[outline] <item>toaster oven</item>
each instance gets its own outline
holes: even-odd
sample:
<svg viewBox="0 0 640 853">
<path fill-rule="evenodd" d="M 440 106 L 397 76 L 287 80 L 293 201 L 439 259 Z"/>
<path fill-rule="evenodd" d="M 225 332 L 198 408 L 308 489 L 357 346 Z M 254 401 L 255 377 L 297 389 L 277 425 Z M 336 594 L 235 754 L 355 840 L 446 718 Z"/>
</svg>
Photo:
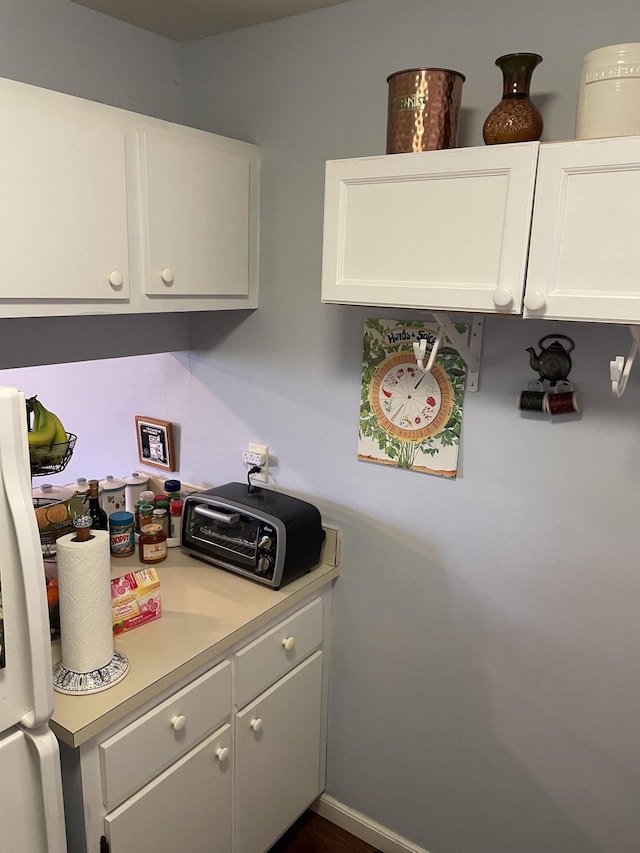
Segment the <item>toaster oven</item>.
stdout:
<svg viewBox="0 0 640 853">
<path fill-rule="evenodd" d="M 190 495 L 185 500 L 182 527 L 182 549 L 191 556 L 245 576 L 276 589 L 309 571 L 319 563 L 321 549 L 325 536 L 318 509 L 310 503 L 272 490 L 258 488 L 239 483 L 230 483 L 225 485 Z"/>
</svg>

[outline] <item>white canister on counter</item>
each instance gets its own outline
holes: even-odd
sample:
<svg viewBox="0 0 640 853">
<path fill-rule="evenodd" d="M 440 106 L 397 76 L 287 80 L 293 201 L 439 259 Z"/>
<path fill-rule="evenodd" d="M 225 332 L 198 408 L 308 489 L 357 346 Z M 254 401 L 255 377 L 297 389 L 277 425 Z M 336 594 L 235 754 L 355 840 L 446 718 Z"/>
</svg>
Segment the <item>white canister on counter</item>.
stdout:
<svg viewBox="0 0 640 853">
<path fill-rule="evenodd" d="M 72 483 L 67 484 L 66 488 L 71 490 L 73 494 L 79 494 L 84 496 L 88 496 L 89 487 L 87 478 L 78 478 Z"/>
<path fill-rule="evenodd" d="M 133 472 L 132 474 L 124 478 L 125 486 L 125 509 L 129 512 L 134 512 L 136 503 L 140 498 L 143 491 L 147 489 L 149 481 L 149 476 L 139 472 Z"/>
<path fill-rule="evenodd" d="M 619 136 L 640 135 L 640 43 L 625 43 L 600 48 L 585 54 L 582 68 L 576 120 L 576 139 L 586 139 Z"/>
<path fill-rule="evenodd" d="M 54 485 L 46 483 L 41 486 L 32 489 L 32 496 L 34 500 L 45 502 L 63 502 L 69 500 L 73 495 L 73 491 L 67 487 Z"/>
<path fill-rule="evenodd" d="M 101 490 L 100 499 L 100 504 L 109 517 L 112 512 L 125 511 L 126 488 L 126 484 L 124 480 L 117 478 L 112 475 L 108 475 L 98 483 Z"/>
</svg>

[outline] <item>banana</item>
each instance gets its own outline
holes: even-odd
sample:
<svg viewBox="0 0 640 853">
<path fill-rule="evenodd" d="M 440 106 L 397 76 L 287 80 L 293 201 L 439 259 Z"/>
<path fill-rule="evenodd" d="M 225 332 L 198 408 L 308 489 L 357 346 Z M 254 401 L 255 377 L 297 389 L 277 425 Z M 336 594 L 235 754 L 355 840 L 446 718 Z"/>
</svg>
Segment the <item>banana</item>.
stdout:
<svg viewBox="0 0 640 853">
<path fill-rule="evenodd" d="M 56 423 L 49 412 L 44 408 L 37 398 L 34 402 L 34 429 L 27 433 L 29 446 L 36 446 L 51 445 L 56 433 Z"/>
<path fill-rule="evenodd" d="M 54 438 L 52 444 L 59 444 L 63 443 L 67 441 L 67 434 L 65 429 L 58 416 L 51 412 L 49 412 L 49 416 L 54 420 L 56 427 Z"/>
</svg>

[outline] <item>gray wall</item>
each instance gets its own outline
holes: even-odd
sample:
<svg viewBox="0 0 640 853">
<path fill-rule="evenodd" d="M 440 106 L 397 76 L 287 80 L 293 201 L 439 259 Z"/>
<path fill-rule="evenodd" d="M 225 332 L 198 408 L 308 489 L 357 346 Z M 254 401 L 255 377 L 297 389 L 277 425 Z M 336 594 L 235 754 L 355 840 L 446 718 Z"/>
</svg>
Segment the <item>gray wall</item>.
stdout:
<svg viewBox="0 0 640 853">
<path fill-rule="evenodd" d="M 261 309 L 237 328 L 226 318 L 195 317 L 190 358 L 194 414 L 185 472 L 226 480 L 240 477 L 237 458 L 245 440 L 264 441 L 277 457 L 273 484 L 317 502 L 326 520 L 343 528 L 342 573 L 336 589 L 327 793 L 436 853 L 635 853 L 640 847 L 640 678 L 637 482 L 640 466 L 640 376 L 633 376 L 623 399 L 612 398 L 608 360 L 627 352 L 631 338 L 625 328 L 492 318 L 486 323 L 480 392 L 466 395 L 459 477 L 453 482 L 356 460 L 363 317 L 416 316 L 406 312 L 320 305 L 324 160 L 385 152 L 387 74 L 417 64 L 451 67 L 466 73 L 459 143 L 481 145 L 481 122 L 502 94 L 495 57 L 516 50 L 538 51 L 545 59 L 534 75 L 533 93 L 545 117 L 545 140 L 572 138 L 582 57 L 589 49 L 640 37 L 640 15 L 636 2 L 463 3 L 458 0 L 355 0 L 340 6 L 184 45 L 183 58 L 185 122 L 258 143 L 262 153 Z M 576 338 L 573 380 L 584 396 L 583 418 L 551 421 L 522 417 L 516 409 L 517 392 L 533 377 L 525 348 L 550 331 L 562 331 Z"/>
</svg>

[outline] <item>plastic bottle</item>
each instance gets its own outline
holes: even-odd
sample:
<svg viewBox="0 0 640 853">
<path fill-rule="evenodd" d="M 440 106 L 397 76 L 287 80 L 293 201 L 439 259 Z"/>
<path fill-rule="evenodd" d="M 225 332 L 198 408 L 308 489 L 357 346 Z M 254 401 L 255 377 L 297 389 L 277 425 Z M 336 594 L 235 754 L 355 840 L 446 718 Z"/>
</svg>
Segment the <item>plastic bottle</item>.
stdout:
<svg viewBox="0 0 640 853">
<path fill-rule="evenodd" d="M 99 495 L 99 485 L 97 480 L 89 480 L 89 489 L 87 515 L 91 517 L 91 529 L 100 530 L 108 530 L 108 519 L 107 514 L 104 509 L 100 506 Z"/>
<path fill-rule="evenodd" d="M 173 499 L 179 499 L 181 496 L 181 481 L 175 479 L 171 479 L 164 482 L 164 490 L 166 494 L 169 501 Z"/>
<path fill-rule="evenodd" d="M 113 512 L 109 517 L 110 544 L 111 556 L 119 558 L 123 558 L 131 556 L 135 553 L 135 532 L 134 517 L 132 513 L 125 511 Z"/>
<path fill-rule="evenodd" d="M 167 543 L 169 547 L 176 547 L 181 545 L 183 503 L 183 500 L 176 498 L 171 500 L 169 506 L 171 537 Z"/>
</svg>

